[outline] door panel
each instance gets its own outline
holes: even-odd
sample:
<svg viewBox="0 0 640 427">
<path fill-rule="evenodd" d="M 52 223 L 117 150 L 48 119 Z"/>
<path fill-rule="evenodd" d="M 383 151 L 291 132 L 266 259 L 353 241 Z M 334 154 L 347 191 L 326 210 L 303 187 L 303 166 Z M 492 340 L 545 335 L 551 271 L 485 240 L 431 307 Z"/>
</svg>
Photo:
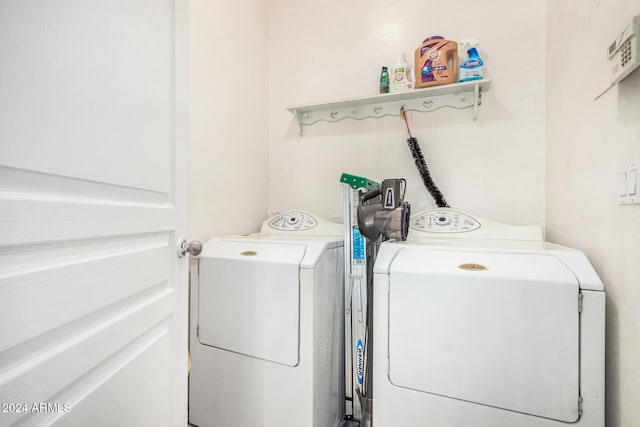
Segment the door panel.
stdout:
<svg viewBox="0 0 640 427">
<path fill-rule="evenodd" d="M 15 265 L 8 268 L 13 274 L 0 278 L 0 308 L 4 322 L 0 326 L 0 352 L 34 337 L 124 299 L 152 286 L 167 282 L 169 257 L 169 243 L 165 235 L 145 239 L 132 237 L 128 239 L 117 239 L 101 244 L 80 244 L 76 246 L 26 251 L 21 254 L 24 260 L 18 259 Z"/>
<path fill-rule="evenodd" d="M 94 394 L 106 382 L 142 354 L 149 353 L 145 358 L 158 359 L 149 363 L 158 363 L 171 357 L 170 353 L 164 354 L 152 346 L 156 341 L 172 339 L 169 324 L 172 307 L 170 293 L 166 291 L 118 310 L 110 310 L 98 318 L 83 321 L 84 327 L 74 329 L 73 333 L 56 342 L 50 342 L 48 347 L 38 347 L 39 353 L 23 359 L 12 369 L 12 374 L 6 376 L 0 398 L 4 402 L 28 402 L 28 414 L 20 421 L 29 425 L 65 415 L 64 404 L 69 405 L 69 416 L 76 415 L 74 409 L 86 398 Z M 164 370 L 147 372 L 145 376 L 138 374 L 130 379 L 125 389 L 118 391 L 124 393 L 137 390 L 140 400 L 122 401 L 116 393 L 109 399 L 98 401 L 95 410 L 102 406 L 112 407 L 116 411 L 127 411 L 130 405 L 138 407 L 151 383 L 155 387 L 164 382 L 166 386 L 162 393 L 166 396 L 162 402 L 167 404 L 171 390 L 167 371 L 172 367 L 167 363 L 162 363 Z M 33 410 L 33 404 L 57 404 L 58 408 L 40 413 Z M 2 414 L 3 426 L 13 418 L 18 419 L 22 414 Z M 93 416 L 89 413 L 84 422 L 94 424 Z M 163 425 L 170 425 L 169 416 Z M 153 324 L 159 317 L 160 323 Z M 168 350 L 164 345 L 164 353 Z"/>
<path fill-rule="evenodd" d="M 46 2 L 27 0 L 23 1 L 4 1 L 0 7 L 0 51 L 3 59 L 0 63 L 0 91 L 3 95 L 0 127 L 3 131 L 3 142 L 12 144 L 12 150 L 3 153 L 3 164 L 12 167 L 155 191 L 168 192 L 170 188 L 170 166 L 172 135 L 173 59 L 174 54 L 173 35 L 174 10 L 172 1 L 139 0 L 93 1 L 82 2 L 63 0 Z"/>
<path fill-rule="evenodd" d="M 167 335 L 154 336 L 150 331 L 150 336 L 137 341 L 138 347 L 133 346 L 123 351 L 123 357 L 104 364 L 99 373 L 88 381 L 100 386 L 89 395 L 83 397 L 70 413 L 53 425 L 60 427 L 87 427 L 86 420 L 91 420 L 95 426 L 152 426 L 163 427 L 177 424 L 171 422 L 171 415 L 173 408 L 166 406 L 157 406 L 157 403 L 171 399 L 167 392 L 171 389 L 168 376 L 154 377 L 153 373 L 171 368 L 171 341 Z M 146 384 L 144 390 L 128 387 L 132 379 Z M 139 410 L 142 408 L 153 408 L 153 410 Z M 177 425 L 181 426 L 186 425 L 186 421 Z M 122 403 L 137 402 L 134 405 Z M 103 402 L 114 402 L 108 405 Z M 149 383 L 149 378 L 155 378 Z M 65 399 L 73 401 L 70 397 Z M 113 410 L 117 407 L 118 411 Z"/>
<path fill-rule="evenodd" d="M 139 0 L 42 2 L 23 0 L 0 2 L 0 138 L 0 402 L 13 404 L 13 410 L 0 413 L 0 425 L 126 425 L 155 426 L 186 425 L 187 337 L 187 261 L 176 258 L 177 239 L 186 234 L 187 204 L 186 181 L 186 1 Z"/>
</svg>

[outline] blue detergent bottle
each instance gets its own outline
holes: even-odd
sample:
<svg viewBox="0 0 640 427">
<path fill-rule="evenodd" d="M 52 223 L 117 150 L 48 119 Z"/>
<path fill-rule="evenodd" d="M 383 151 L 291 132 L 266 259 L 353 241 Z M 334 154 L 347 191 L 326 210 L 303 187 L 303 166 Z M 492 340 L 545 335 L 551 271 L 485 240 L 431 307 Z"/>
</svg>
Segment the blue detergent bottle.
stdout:
<svg viewBox="0 0 640 427">
<path fill-rule="evenodd" d="M 467 51 L 468 59 L 461 64 L 459 68 L 459 77 L 458 81 L 462 82 L 483 79 L 483 61 L 479 55 L 476 47 L 479 42 L 475 39 L 465 39 L 460 42 L 462 49 Z"/>
</svg>

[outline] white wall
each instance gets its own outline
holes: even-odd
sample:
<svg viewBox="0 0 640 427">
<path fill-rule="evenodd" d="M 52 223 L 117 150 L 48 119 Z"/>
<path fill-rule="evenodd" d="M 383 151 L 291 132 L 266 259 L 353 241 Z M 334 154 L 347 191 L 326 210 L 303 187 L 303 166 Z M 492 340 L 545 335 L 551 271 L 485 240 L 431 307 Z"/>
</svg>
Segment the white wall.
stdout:
<svg viewBox="0 0 640 427">
<path fill-rule="evenodd" d="M 267 99 L 268 95 L 266 70 L 267 60 L 267 0 L 240 0 L 232 2 L 217 0 L 190 0 L 190 55 L 190 238 L 205 241 L 212 236 L 229 233 L 255 231 L 266 216 L 268 204 L 268 167 L 267 154 L 268 146 Z"/>
<path fill-rule="evenodd" d="M 269 11 L 270 208 L 274 211 L 303 207 L 329 217 L 341 216 L 342 190 L 338 182 L 341 172 L 347 172 L 376 179 L 405 177 L 408 181 L 407 199 L 412 203 L 414 212 L 435 206 L 422 185 L 405 142 L 408 137 L 401 119 L 394 117 L 356 121 L 349 119 L 336 123 L 320 123 L 305 127 L 303 138 L 297 138 L 291 115 L 285 106 L 376 94 L 381 66 L 393 66 L 397 52 L 405 51 L 408 60 L 425 37 L 436 34 L 454 39 L 475 36 L 481 41 L 480 50 L 495 85 L 484 95 L 478 122 L 473 122 L 471 110 L 443 109 L 432 113 L 412 113 L 412 131 L 421 144 L 434 178 L 451 205 L 495 220 L 513 223 L 544 223 L 544 25 L 545 13 L 544 2 L 515 1 L 491 4 L 469 0 L 457 1 L 454 11 L 433 0 L 398 3 L 379 0 L 327 1 L 297 0 L 271 0 Z"/>
<path fill-rule="evenodd" d="M 640 14 L 640 2 L 636 0 L 618 0 L 614 8 L 609 2 L 590 0 L 552 1 L 547 2 L 547 160 L 546 164 L 547 186 L 546 207 L 547 237 L 552 241 L 581 249 L 588 255 L 605 284 L 607 294 L 606 405 L 608 427 L 640 426 L 640 310 L 638 304 L 640 300 L 640 206 L 618 206 L 618 173 L 620 165 L 640 159 L 640 69 L 598 101 L 593 98 L 608 86 L 609 73 L 605 55 L 608 45 L 634 15 Z"/>
</svg>

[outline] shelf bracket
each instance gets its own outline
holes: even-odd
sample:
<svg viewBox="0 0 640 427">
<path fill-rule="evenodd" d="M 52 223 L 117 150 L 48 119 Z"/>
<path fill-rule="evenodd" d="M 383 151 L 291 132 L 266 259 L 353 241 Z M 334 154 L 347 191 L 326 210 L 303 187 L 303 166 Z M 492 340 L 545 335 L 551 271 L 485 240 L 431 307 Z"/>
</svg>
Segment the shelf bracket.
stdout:
<svg viewBox="0 0 640 427">
<path fill-rule="evenodd" d="M 293 109 L 292 113 L 293 113 L 296 125 L 296 129 L 298 137 L 302 137 L 302 131 L 303 127 L 302 120 L 302 114 L 300 110 L 298 109 Z"/>
<path fill-rule="evenodd" d="M 473 120 L 477 122 L 479 106 L 481 105 L 480 99 L 481 97 L 480 86 L 481 85 L 477 84 L 474 87 L 474 92 L 473 113 Z"/>
</svg>

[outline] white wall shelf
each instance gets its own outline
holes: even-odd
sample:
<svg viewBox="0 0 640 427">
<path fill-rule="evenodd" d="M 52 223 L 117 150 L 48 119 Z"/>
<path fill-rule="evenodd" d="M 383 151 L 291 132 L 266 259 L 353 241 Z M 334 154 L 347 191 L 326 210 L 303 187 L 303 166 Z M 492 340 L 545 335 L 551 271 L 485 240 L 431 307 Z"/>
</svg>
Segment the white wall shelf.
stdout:
<svg viewBox="0 0 640 427">
<path fill-rule="evenodd" d="M 481 104 L 481 98 L 482 92 L 488 90 L 491 84 L 491 79 L 484 79 L 467 82 L 451 84 L 397 93 L 382 94 L 371 96 L 287 107 L 286 110 L 292 113 L 296 122 L 298 135 L 302 136 L 303 126 L 313 124 L 319 121 L 336 122 L 348 118 L 359 120 L 367 118 L 377 118 L 387 116 L 399 116 L 401 107 L 408 111 L 430 112 L 443 107 L 451 107 L 459 109 L 473 107 L 473 119 L 477 120 L 478 108 Z"/>
</svg>

